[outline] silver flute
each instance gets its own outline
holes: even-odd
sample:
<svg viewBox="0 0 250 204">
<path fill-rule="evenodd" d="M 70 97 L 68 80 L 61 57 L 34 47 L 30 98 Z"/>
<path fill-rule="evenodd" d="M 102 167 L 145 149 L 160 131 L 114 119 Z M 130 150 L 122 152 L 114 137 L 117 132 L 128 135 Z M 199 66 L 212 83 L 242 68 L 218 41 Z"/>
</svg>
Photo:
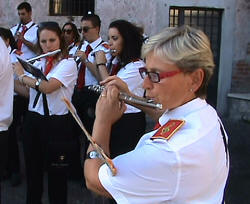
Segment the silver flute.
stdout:
<svg viewBox="0 0 250 204">
<path fill-rule="evenodd" d="M 57 50 L 43 54 L 35 57 L 27 60 L 27 62 L 32 62 L 41 58 L 49 56 L 54 55 L 62 51 L 60 50 L 62 49 L 59 49 Z"/>
<path fill-rule="evenodd" d="M 140 97 L 141 98 L 137 98 L 130 96 L 123 92 L 120 92 L 119 97 L 119 99 L 131 105 L 130 103 L 132 103 L 140 105 L 147 107 L 158 109 L 162 110 L 162 104 L 156 103 L 151 99 L 147 99 Z M 104 86 L 96 85 L 91 85 L 93 86 L 89 86 L 88 89 L 98 93 L 100 94 L 105 88 Z"/>
<path fill-rule="evenodd" d="M 106 51 L 102 51 L 106 54 L 110 53 L 111 54 L 116 52 L 116 50 L 110 50 Z M 98 50 L 98 51 L 91 53 L 92 54 L 90 55 L 95 57 L 95 53 L 100 51 L 102 50 Z"/>
</svg>

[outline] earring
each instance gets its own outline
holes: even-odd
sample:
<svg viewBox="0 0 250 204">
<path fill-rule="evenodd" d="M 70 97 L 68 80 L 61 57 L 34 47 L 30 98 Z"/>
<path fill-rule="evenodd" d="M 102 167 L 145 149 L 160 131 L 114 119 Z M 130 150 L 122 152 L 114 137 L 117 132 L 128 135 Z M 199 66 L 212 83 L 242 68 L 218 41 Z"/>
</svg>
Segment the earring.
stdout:
<svg viewBox="0 0 250 204">
<path fill-rule="evenodd" d="M 190 88 L 190 92 L 193 92 L 193 88 Z"/>
</svg>

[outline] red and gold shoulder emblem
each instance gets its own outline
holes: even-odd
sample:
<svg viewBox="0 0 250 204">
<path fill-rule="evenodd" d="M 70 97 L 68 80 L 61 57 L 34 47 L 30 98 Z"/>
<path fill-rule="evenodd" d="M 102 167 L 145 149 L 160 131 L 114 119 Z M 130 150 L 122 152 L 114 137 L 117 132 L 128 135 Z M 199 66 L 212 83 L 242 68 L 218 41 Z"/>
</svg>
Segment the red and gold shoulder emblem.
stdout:
<svg viewBox="0 0 250 204">
<path fill-rule="evenodd" d="M 151 140 L 158 139 L 162 139 L 169 140 L 173 135 L 176 131 L 177 131 L 184 125 L 185 121 L 183 120 L 169 120 L 165 125 L 161 126 L 155 134 L 150 138 Z"/>
<path fill-rule="evenodd" d="M 15 54 L 19 55 L 19 56 L 23 54 L 24 53 L 20 50 L 15 50 Z"/>
<path fill-rule="evenodd" d="M 111 48 L 110 47 L 107 43 L 103 43 L 102 46 L 107 49 Z"/>
</svg>

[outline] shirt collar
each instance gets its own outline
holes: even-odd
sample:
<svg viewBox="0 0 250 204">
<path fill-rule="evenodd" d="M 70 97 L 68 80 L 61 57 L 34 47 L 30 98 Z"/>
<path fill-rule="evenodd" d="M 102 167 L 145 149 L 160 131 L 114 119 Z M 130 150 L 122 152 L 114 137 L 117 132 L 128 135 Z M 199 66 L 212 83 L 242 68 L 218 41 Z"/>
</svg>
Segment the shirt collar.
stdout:
<svg viewBox="0 0 250 204">
<path fill-rule="evenodd" d="M 120 61 L 118 57 L 117 56 L 112 60 L 112 64 L 118 64 Z"/>
<path fill-rule="evenodd" d="M 90 47 L 93 49 L 95 49 L 98 45 L 99 44 L 101 43 L 102 39 L 100 36 L 98 39 L 91 43 L 89 43 Z"/>
<path fill-rule="evenodd" d="M 25 24 L 26 27 L 29 28 L 30 28 L 33 23 L 33 21 L 28 22 L 30 23 Z M 23 26 L 24 24 L 21 25 Z"/>
<path fill-rule="evenodd" d="M 160 125 L 164 125 L 168 120 L 173 119 L 182 119 L 187 115 L 192 112 L 196 112 L 195 111 L 200 109 L 208 105 L 205 100 L 200 98 L 197 98 L 184 104 L 183 105 L 178 107 L 174 109 L 169 111 L 170 110 L 165 111 L 159 119 L 159 121 Z"/>
</svg>

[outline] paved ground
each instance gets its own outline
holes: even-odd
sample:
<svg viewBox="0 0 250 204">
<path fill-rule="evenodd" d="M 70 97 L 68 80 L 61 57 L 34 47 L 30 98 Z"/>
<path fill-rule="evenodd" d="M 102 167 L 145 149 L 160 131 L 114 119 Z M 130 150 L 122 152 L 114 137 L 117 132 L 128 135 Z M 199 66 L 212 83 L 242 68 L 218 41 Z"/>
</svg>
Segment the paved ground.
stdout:
<svg viewBox="0 0 250 204">
<path fill-rule="evenodd" d="M 250 164 L 249 160 L 250 156 L 250 123 L 242 121 L 232 121 L 228 119 L 223 119 L 224 124 L 230 137 L 229 143 L 230 157 L 230 173 L 226 195 L 226 204 L 250 204 L 250 195 L 249 191 L 250 187 Z M 7 179 L 2 184 L 2 198 L 3 196 L 2 204 L 25 204 L 25 196 L 24 167 L 22 161 L 22 184 L 17 187 L 12 187 Z M 69 183 L 69 204 L 88 204 L 95 203 L 97 204 L 104 203 L 99 200 L 94 202 L 95 201 L 90 201 L 90 193 L 82 188 L 82 185 L 80 180 L 71 179 Z M 43 201 L 44 204 L 48 204 L 47 193 L 45 190 Z M 152 127 L 152 123 L 148 123 L 148 128 Z M 46 177 L 45 179 L 45 186 L 46 184 Z"/>
</svg>

